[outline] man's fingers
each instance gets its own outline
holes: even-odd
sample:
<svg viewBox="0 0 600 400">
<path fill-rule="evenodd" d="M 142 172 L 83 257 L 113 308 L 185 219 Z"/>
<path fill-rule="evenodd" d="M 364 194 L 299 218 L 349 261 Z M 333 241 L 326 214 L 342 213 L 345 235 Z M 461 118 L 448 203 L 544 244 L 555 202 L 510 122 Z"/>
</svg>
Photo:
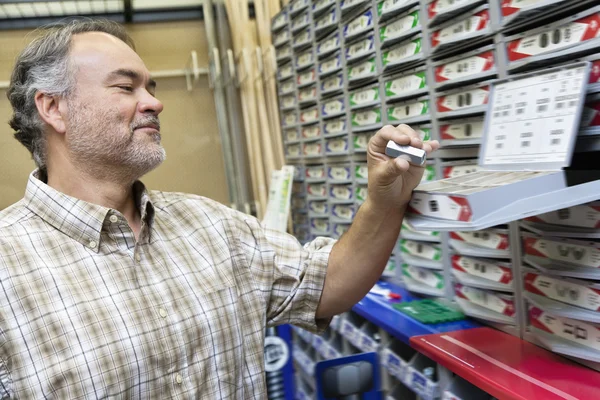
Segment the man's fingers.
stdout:
<svg viewBox="0 0 600 400">
<path fill-rule="evenodd" d="M 421 141 L 415 131 L 405 124 L 394 127 L 391 125 L 387 125 L 380 129 L 372 139 L 372 143 L 378 150 L 385 149 L 388 141 L 391 140 L 400 145 L 411 145 L 421 148 Z"/>
</svg>

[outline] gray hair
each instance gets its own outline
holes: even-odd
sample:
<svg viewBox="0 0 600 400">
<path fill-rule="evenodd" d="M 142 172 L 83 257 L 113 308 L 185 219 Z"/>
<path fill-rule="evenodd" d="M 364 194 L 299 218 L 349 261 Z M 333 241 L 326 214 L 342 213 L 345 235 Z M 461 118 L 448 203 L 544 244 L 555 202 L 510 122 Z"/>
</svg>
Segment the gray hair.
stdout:
<svg viewBox="0 0 600 400">
<path fill-rule="evenodd" d="M 78 20 L 66 21 L 40 28 L 33 34 L 40 33 L 18 56 L 12 73 L 7 95 L 14 112 L 9 124 L 15 132 L 14 137 L 29 150 L 35 163 L 44 172 L 46 168 L 46 140 L 44 132 L 44 123 L 40 117 L 35 102 L 35 96 L 38 91 L 51 95 L 65 97 L 71 93 L 75 85 L 74 72 L 70 69 L 69 56 L 71 42 L 73 35 L 88 32 L 103 32 L 111 35 L 121 40 L 135 50 L 134 44 L 122 25 L 115 22 L 103 19 L 80 19 Z"/>
</svg>

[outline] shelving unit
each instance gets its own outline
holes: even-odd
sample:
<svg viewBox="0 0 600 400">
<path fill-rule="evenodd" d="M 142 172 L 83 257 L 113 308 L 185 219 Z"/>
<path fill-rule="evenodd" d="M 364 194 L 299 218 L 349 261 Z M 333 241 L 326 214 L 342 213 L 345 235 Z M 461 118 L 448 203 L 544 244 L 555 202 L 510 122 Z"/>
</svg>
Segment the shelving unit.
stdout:
<svg viewBox="0 0 600 400">
<path fill-rule="evenodd" d="M 594 163 L 588 153 L 600 149 L 600 122 L 598 108 L 600 85 L 600 33 L 600 8 L 594 1 L 538 0 L 521 5 L 520 1 L 414 0 L 322 0 L 313 2 L 312 21 L 323 21 L 312 41 L 279 62 L 279 70 L 292 77 L 279 79 L 279 86 L 294 95 L 307 86 L 297 87 L 298 76 L 314 67 L 316 71 L 310 85 L 314 100 L 296 104 L 287 101 L 281 120 L 297 123 L 288 126 L 284 138 L 288 163 L 299 167 L 293 199 L 294 233 L 303 243 L 319 235 L 341 236 L 352 220 L 332 211 L 334 206 L 342 204 L 343 215 L 352 216 L 366 198 L 366 146 L 369 137 L 385 124 L 408 124 L 426 139 L 438 139 L 442 146 L 428 161 L 424 181 L 461 176 L 476 172 L 491 81 L 584 59 L 592 63 L 585 106 L 573 162 L 579 164 Z M 577 339 L 565 342 L 547 338 L 531 323 L 532 307 L 556 313 L 556 304 L 544 302 L 526 290 L 528 273 L 587 280 L 600 280 L 597 270 L 561 259 L 537 258 L 527 251 L 527 237 L 560 237 L 581 240 L 599 239 L 600 226 L 585 227 L 574 223 L 558 228 L 565 220 L 556 213 L 580 213 L 579 207 L 587 207 L 588 216 L 599 210 L 595 201 L 600 199 L 600 173 L 585 183 L 534 200 L 536 207 L 524 215 L 521 202 L 512 204 L 505 212 L 515 216 L 513 222 L 492 216 L 478 225 L 485 230 L 470 232 L 477 226 L 450 221 L 431 223 L 414 218 L 405 222 L 397 245 L 384 274 L 388 281 L 399 284 L 404 302 L 417 296 L 438 298 L 459 305 L 466 314 L 484 324 L 569 357 L 587 355 L 582 351 L 571 351 L 569 344 L 579 349 Z M 384 344 L 388 334 L 407 343 L 411 337 L 433 333 L 438 329 L 418 324 L 387 306 L 383 300 L 368 295 L 353 311 L 378 327 Z M 474 393 L 470 399 L 482 394 L 459 380 L 454 384 L 447 369 L 440 381 L 440 398 L 460 398 L 461 393 Z M 305 172 L 341 166 L 352 173 L 341 183 L 327 174 L 318 178 L 319 190 L 313 190 L 314 179 Z M 397 371 L 386 374 L 387 393 L 411 397 Z M 598 369 L 597 354 L 588 347 L 588 360 L 575 357 L 577 362 Z M 295 41 L 290 19 L 274 31 L 274 37 L 290 29 L 289 44 Z M 597 323 L 592 311 L 575 314 L 586 323 Z M 313 121 L 302 123 L 299 116 L 307 110 L 318 113 Z M 291 61 L 310 57 L 315 61 L 298 69 Z M 276 52 L 285 54 L 286 42 L 276 45 Z M 572 183 L 574 174 L 566 171 L 565 179 Z M 556 203 L 571 209 L 556 212 Z M 435 228 L 428 231 L 416 230 L 416 226 Z M 532 50 L 528 55 L 522 48 L 526 43 Z M 319 201 L 318 214 L 310 202 Z M 445 332 L 463 329 L 457 325 Z M 571 246 L 583 246 L 577 242 L 569 242 Z M 554 215 L 535 216 L 546 212 Z"/>
</svg>

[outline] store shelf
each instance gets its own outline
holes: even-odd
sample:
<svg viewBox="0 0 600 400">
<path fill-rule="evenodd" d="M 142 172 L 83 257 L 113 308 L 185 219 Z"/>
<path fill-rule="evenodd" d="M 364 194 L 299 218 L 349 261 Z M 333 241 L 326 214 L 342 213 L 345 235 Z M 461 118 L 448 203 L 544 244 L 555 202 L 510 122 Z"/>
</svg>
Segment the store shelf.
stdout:
<svg viewBox="0 0 600 400">
<path fill-rule="evenodd" d="M 392 305 L 398 302 L 379 295 L 369 294 L 353 307 L 353 311 L 373 323 L 381 327 L 392 335 L 405 343 L 409 343 L 410 338 L 414 336 L 468 329 L 477 327 L 480 325 L 473 321 L 467 320 L 437 324 L 423 324 L 404 314 L 394 309 Z M 396 285 L 385 282 L 379 282 L 378 285 L 400 295 L 402 301 L 410 301 L 419 299 L 411 295 L 407 290 Z"/>
<path fill-rule="evenodd" d="M 410 343 L 417 350 L 493 396 L 505 400 L 524 400 L 541 399 L 546 400 L 571 399 L 596 399 L 600 390 L 600 373 L 587 368 L 518 338 L 487 327 L 411 338 Z"/>
</svg>

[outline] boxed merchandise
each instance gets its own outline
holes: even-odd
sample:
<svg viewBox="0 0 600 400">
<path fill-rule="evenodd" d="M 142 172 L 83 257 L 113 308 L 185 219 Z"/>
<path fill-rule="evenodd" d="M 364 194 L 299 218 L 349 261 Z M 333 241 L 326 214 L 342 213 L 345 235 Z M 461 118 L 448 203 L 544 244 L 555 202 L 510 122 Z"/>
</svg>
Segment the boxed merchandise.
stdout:
<svg viewBox="0 0 600 400">
<path fill-rule="evenodd" d="M 434 26 L 438 24 L 442 23 L 482 4 L 486 2 L 483 0 L 432 0 L 428 6 L 428 13 L 430 22 L 430 26 Z"/>
<path fill-rule="evenodd" d="M 436 179 L 435 175 L 436 175 L 435 169 L 434 165 L 429 164 L 431 165 L 425 165 L 424 168 L 424 172 L 422 177 L 421 182 L 427 182 L 432 181 Z"/>
<path fill-rule="evenodd" d="M 271 31 L 275 32 L 282 28 L 286 26 L 286 25 L 289 20 L 287 11 L 288 10 L 284 9 L 280 12 L 273 18 L 271 26 Z"/>
<path fill-rule="evenodd" d="M 330 36 L 324 39 L 317 44 L 316 52 L 319 58 L 325 57 L 330 54 L 336 51 L 340 48 L 340 36 L 337 31 Z"/>
<path fill-rule="evenodd" d="M 341 165 L 329 165 L 327 168 L 327 176 L 328 182 L 333 183 L 348 183 L 352 182 L 352 169 L 351 165 L 347 164 L 343 164 Z"/>
<path fill-rule="evenodd" d="M 524 286 L 527 293 L 535 295 L 534 299 L 538 296 L 545 298 L 572 305 L 596 312 L 600 312 L 600 284 L 595 282 L 547 276 L 537 273 L 529 272 L 524 275 Z M 597 318 L 600 318 L 600 314 L 597 314 Z"/>
<path fill-rule="evenodd" d="M 342 91 L 344 86 L 344 77 L 342 72 L 335 74 L 332 76 L 326 78 L 321 81 L 321 96 L 325 95 L 332 94 Z"/>
<path fill-rule="evenodd" d="M 436 231 L 417 231 L 410 223 L 403 219 L 400 235 L 401 238 L 416 241 L 436 242 L 440 243 L 440 233 Z"/>
<path fill-rule="evenodd" d="M 289 14 L 293 17 L 296 15 L 300 12 L 306 9 L 310 6 L 310 0 L 295 0 L 290 3 Z"/>
<path fill-rule="evenodd" d="M 365 32 L 373 29 L 374 25 L 373 11 L 369 8 L 369 9 L 356 17 L 347 23 L 343 27 L 343 35 L 345 40 L 349 40 Z"/>
<path fill-rule="evenodd" d="M 502 22 L 503 26 L 514 25 L 521 23 L 535 21 L 542 14 L 558 9 L 567 3 L 568 0 L 531 0 L 527 1 L 519 0 L 504 0 L 501 5 Z"/>
<path fill-rule="evenodd" d="M 383 46 L 408 38 L 415 35 L 420 32 L 421 28 L 420 16 L 418 6 L 408 11 L 407 13 L 402 15 L 398 18 L 382 24 L 379 30 L 380 43 Z"/>
<path fill-rule="evenodd" d="M 304 157 L 319 157 L 323 155 L 323 146 L 322 141 L 318 140 L 316 141 L 308 142 L 304 142 L 302 148 L 302 152 Z"/>
<path fill-rule="evenodd" d="M 358 83 L 370 80 L 378 75 L 378 68 L 376 60 L 373 56 L 363 61 L 360 61 L 353 65 L 349 65 L 347 68 L 347 73 L 349 84 L 352 85 L 358 84 Z"/>
<path fill-rule="evenodd" d="M 284 80 L 293 76 L 294 70 L 293 66 L 290 62 L 278 68 L 277 75 L 277 79 L 280 80 Z"/>
<path fill-rule="evenodd" d="M 296 59 L 296 69 L 299 70 L 309 66 L 314 65 L 315 61 L 314 53 L 313 53 L 312 49 L 310 49 L 306 51 L 299 54 L 298 55 Z"/>
<path fill-rule="evenodd" d="M 291 28 L 293 33 L 294 33 L 308 26 L 310 22 L 310 15 L 308 11 L 306 11 L 293 18 L 291 24 Z"/>
<path fill-rule="evenodd" d="M 298 100 L 301 106 L 306 105 L 313 104 L 316 102 L 317 98 L 317 89 L 316 85 L 312 85 L 298 90 Z"/>
<path fill-rule="evenodd" d="M 295 110 L 291 111 L 287 111 L 283 113 L 282 118 L 282 123 L 284 127 L 288 127 L 297 125 L 299 123 L 299 119 L 298 112 Z"/>
<path fill-rule="evenodd" d="M 431 295 L 439 296 L 443 296 L 445 284 L 444 278 L 442 273 L 432 270 L 413 266 L 405 263 L 406 264 L 402 264 L 402 272 L 405 284 L 409 290 Z M 425 286 L 428 290 L 423 290 L 422 286 Z"/>
<path fill-rule="evenodd" d="M 286 110 L 295 109 L 297 104 L 297 97 L 294 93 L 289 95 L 283 96 L 280 97 L 280 109 L 282 110 Z"/>
<path fill-rule="evenodd" d="M 431 140 L 431 125 L 427 124 L 428 125 L 411 125 L 411 127 L 419 137 L 422 141 L 427 141 Z"/>
<path fill-rule="evenodd" d="M 458 161 L 443 162 L 442 166 L 443 176 L 444 179 L 458 177 L 477 172 L 481 169 L 477 163 L 477 160 L 462 160 Z"/>
<path fill-rule="evenodd" d="M 456 143 L 466 142 L 473 139 L 481 139 L 484 131 L 484 123 L 483 118 L 475 118 L 471 119 L 459 120 L 445 122 L 440 125 L 440 139 L 443 141 L 456 141 Z"/>
<path fill-rule="evenodd" d="M 512 291 L 513 273 L 510 264 L 496 260 L 476 258 L 454 254 L 451 258 L 452 268 L 453 274 L 460 283 L 468 284 L 471 286 L 496 290 L 507 290 Z"/>
<path fill-rule="evenodd" d="M 365 130 L 376 129 L 382 125 L 381 107 L 369 108 L 371 109 L 353 111 L 351 114 L 351 125 L 353 131 L 360 130 Z"/>
<path fill-rule="evenodd" d="M 553 211 L 548 213 L 536 215 L 525 219 L 527 221 L 538 223 L 557 225 L 569 227 L 596 229 L 600 229 L 600 201 L 594 202 Z"/>
<path fill-rule="evenodd" d="M 415 37 L 400 43 L 382 51 L 382 65 L 385 72 L 401 68 L 410 68 L 410 66 L 421 61 L 424 57 L 422 43 L 423 37 L 419 35 Z"/>
<path fill-rule="evenodd" d="M 435 79 L 438 89 L 446 88 L 452 85 L 471 83 L 479 81 L 493 77 L 496 73 L 496 66 L 494 45 L 493 45 L 441 61 L 435 64 Z"/>
<path fill-rule="evenodd" d="M 457 231 L 450 232 L 450 245 L 461 254 L 484 257 L 505 258 L 510 258 L 508 235 L 508 230 L 488 229 L 487 230 L 463 232 Z"/>
<path fill-rule="evenodd" d="M 312 9 L 313 15 L 318 15 L 329 7 L 335 4 L 337 0 L 317 0 L 313 2 L 313 6 Z"/>
<path fill-rule="evenodd" d="M 301 137 L 304 139 L 315 139 L 320 137 L 321 135 L 321 127 L 317 124 L 313 124 L 315 125 L 310 125 L 302 126 L 301 131 Z"/>
<path fill-rule="evenodd" d="M 440 247 L 430 242 L 423 242 L 410 240 L 401 238 L 399 242 L 401 254 L 403 261 L 412 265 L 419 267 L 442 270 L 441 250 Z"/>
<path fill-rule="evenodd" d="M 403 12 L 418 4 L 420 0 L 383 0 L 378 2 L 377 7 L 377 14 L 381 21 L 385 20 Z"/>
<path fill-rule="evenodd" d="M 317 69 L 313 68 L 302 72 L 299 72 L 297 76 L 297 81 L 296 83 L 298 88 L 315 83 L 317 79 L 316 70 Z"/>
<path fill-rule="evenodd" d="M 490 88 L 488 83 L 479 83 L 481 84 L 472 85 L 455 89 L 450 91 L 439 94 L 436 101 L 437 109 L 440 118 L 456 117 L 484 113 L 487 108 L 486 106 L 489 100 Z"/>
<path fill-rule="evenodd" d="M 333 7 L 323 15 L 315 19 L 315 33 L 317 37 L 321 36 L 323 33 L 336 26 L 339 20 L 339 12 L 336 7 Z"/>
<path fill-rule="evenodd" d="M 310 218 L 310 227 L 311 233 L 323 235 L 327 235 L 329 232 L 330 225 L 329 220 L 328 218 Z"/>
<path fill-rule="evenodd" d="M 295 81 L 293 79 L 289 79 L 279 83 L 279 91 L 280 95 L 285 95 L 291 93 L 295 91 L 296 87 Z"/>
<path fill-rule="evenodd" d="M 298 33 L 294 35 L 292 42 L 292 47 L 297 50 L 302 48 L 306 46 L 309 46 L 313 39 L 313 32 L 311 27 L 307 27 L 302 30 Z"/>
<path fill-rule="evenodd" d="M 302 110 L 300 112 L 300 123 L 303 125 L 313 123 L 319 120 L 319 112 L 318 108 L 315 107 L 313 108 Z"/>
<path fill-rule="evenodd" d="M 374 36 L 371 34 L 367 36 L 356 41 L 352 43 L 347 44 L 345 57 L 347 61 L 352 61 L 373 54 L 375 51 L 375 41 Z"/>
<path fill-rule="evenodd" d="M 462 18 L 457 21 L 453 20 L 441 26 L 432 32 L 431 39 L 432 52 L 440 52 L 449 50 L 472 42 L 491 33 L 491 24 L 489 6 L 486 4 L 471 11 Z"/>
<path fill-rule="evenodd" d="M 353 149 L 355 153 L 363 153 L 367 151 L 368 142 L 374 133 L 375 132 L 361 132 L 357 133 L 353 133 Z"/>
<path fill-rule="evenodd" d="M 344 14 L 345 14 L 354 10 L 359 6 L 370 2 L 370 0 L 341 0 L 340 7 Z"/>
<path fill-rule="evenodd" d="M 285 29 L 280 32 L 274 35 L 273 40 L 273 45 L 275 46 L 279 46 L 288 42 L 290 41 L 291 35 L 290 31 L 286 29 Z"/>
<path fill-rule="evenodd" d="M 331 184 L 329 190 L 329 200 L 332 202 L 347 202 L 354 201 L 354 188 L 352 184 Z"/>
<path fill-rule="evenodd" d="M 356 208 L 354 204 L 333 204 L 331 208 L 331 220 L 339 222 L 342 221 L 351 222 L 356 214 Z"/>
<path fill-rule="evenodd" d="M 285 146 L 285 154 L 287 158 L 297 158 L 301 156 L 302 155 L 301 144 L 289 144 Z"/>
<path fill-rule="evenodd" d="M 291 46 L 287 45 L 283 45 L 285 46 L 278 47 L 276 50 L 276 59 L 277 63 L 282 63 L 286 62 L 292 58 L 293 52 Z"/>
<path fill-rule="evenodd" d="M 324 217 L 328 216 L 329 211 L 329 207 L 328 204 L 326 200 L 313 200 L 308 202 L 308 210 L 311 217 L 313 216 Z"/>
<path fill-rule="evenodd" d="M 325 100 L 323 101 L 321 107 L 321 114 L 323 118 L 328 118 L 337 117 L 345 114 L 346 110 L 346 100 L 345 96 L 339 96 L 341 97 Z"/>
<path fill-rule="evenodd" d="M 356 188 L 356 202 L 357 204 L 361 204 L 365 202 L 367 198 L 368 194 L 367 184 L 358 184 Z"/>
<path fill-rule="evenodd" d="M 290 143 L 299 141 L 301 137 L 298 128 L 290 128 L 283 131 L 284 142 L 286 143 Z"/>
<path fill-rule="evenodd" d="M 323 122 L 323 130 L 325 136 L 332 136 L 336 135 L 345 134 L 348 132 L 348 127 L 346 117 L 342 117 L 340 118 L 329 119 Z"/>
<path fill-rule="evenodd" d="M 331 138 L 327 138 L 325 141 L 325 155 L 337 155 L 350 154 L 351 148 L 350 139 L 348 135 L 342 135 L 344 136 L 339 136 Z"/>
<path fill-rule="evenodd" d="M 354 167 L 354 180 L 358 183 L 367 183 L 368 179 L 368 165 L 365 163 L 356 163 Z"/>
<path fill-rule="evenodd" d="M 456 301 L 466 314 L 472 316 L 482 319 L 500 323 L 515 324 L 515 316 L 516 310 L 513 296 L 496 292 L 489 291 L 471 287 L 456 283 L 455 286 Z"/>
<path fill-rule="evenodd" d="M 343 223 L 337 222 L 332 224 L 332 237 L 337 239 L 341 237 L 345 232 L 347 232 L 351 225 L 351 223 Z"/>
<path fill-rule="evenodd" d="M 342 68 L 342 64 L 343 60 L 342 59 L 341 53 L 337 53 L 330 57 L 325 59 L 319 63 L 318 71 L 320 76 L 322 77 L 341 70 Z"/>
<path fill-rule="evenodd" d="M 427 93 L 427 85 L 426 72 L 421 69 L 416 69 L 416 70 L 405 72 L 398 76 L 392 77 L 384 82 L 385 94 L 386 100 L 398 100 L 412 97 L 416 97 Z"/>
<path fill-rule="evenodd" d="M 322 182 L 326 181 L 327 177 L 326 173 L 327 169 L 324 165 L 307 165 L 304 170 L 305 176 L 305 182 Z"/>
<path fill-rule="evenodd" d="M 387 118 L 388 122 L 394 124 L 394 125 L 403 123 L 405 124 L 409 124 L 427 121 L 431 119 L 429 112 L 429 99 L 426 97 L 399 103 L 387 104 Z"/>
<path fill-rule="evenodd" d="M 309 199 L 326 199 L 327 197 L 327 184 L 325 183 L 307 183 L 306 185 L 306 189 L 307 195 Z"/>
<path fill-rule="evenodd" d="M 364 87 L 353 91 L 349 93 L 349 104 L 351 109 L 355 109 L 360 108 L 371 106 L 380 103 L 380 94 L 379 85 Z"/>
</svg>

